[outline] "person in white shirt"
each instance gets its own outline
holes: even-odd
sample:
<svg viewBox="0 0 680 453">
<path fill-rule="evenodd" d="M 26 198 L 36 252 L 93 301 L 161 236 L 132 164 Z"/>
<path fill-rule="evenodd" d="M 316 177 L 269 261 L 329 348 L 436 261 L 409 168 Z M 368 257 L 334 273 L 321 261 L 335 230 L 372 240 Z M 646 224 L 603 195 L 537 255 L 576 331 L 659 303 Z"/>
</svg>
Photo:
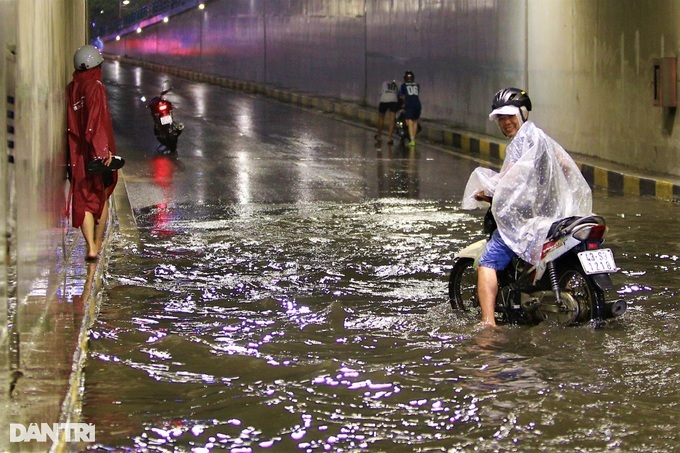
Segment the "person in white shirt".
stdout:
<svg viewBox="0 0 680 453">
<path fill-rule="evenodd" d="M 389 111 L 387 130 L 388 128 L 388 144 L 393 144 L 392 136 L 395 128 L 395 116 L 399 106 L 398 99 L 398 86 L 395 80 L 390 81 L 386 81 L 382 83 L 378 109 L 379 113 L 377 127 L 377 133 L 375 136 L 376 142 L 381 142 L 385 123 L 385 116 Z"/>
</svg>

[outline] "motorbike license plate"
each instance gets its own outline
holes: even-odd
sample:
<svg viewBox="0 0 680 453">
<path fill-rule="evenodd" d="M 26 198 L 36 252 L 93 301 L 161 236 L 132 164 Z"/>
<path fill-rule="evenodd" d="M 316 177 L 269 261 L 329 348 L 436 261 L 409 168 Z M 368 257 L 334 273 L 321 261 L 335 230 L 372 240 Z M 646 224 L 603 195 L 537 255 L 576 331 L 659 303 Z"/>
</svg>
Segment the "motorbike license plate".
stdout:
<svg viewBox="0 0 680 453">
<path fill-rule="evenodd" d="M 596 250 L 579 252 L 578 257 L 586 274 L 610 273 L 619 271 L 616 265 L 612 251 L 609 249 L 600 249 Z"/>
<path fill-rule="evenodd" d="M 160 122 L 162 125 L 166 125 L 171 124 L 173 120 L 171 115 L 164 115 L 166 116 L 161 116 L 160 121 Z"/>
</svg>

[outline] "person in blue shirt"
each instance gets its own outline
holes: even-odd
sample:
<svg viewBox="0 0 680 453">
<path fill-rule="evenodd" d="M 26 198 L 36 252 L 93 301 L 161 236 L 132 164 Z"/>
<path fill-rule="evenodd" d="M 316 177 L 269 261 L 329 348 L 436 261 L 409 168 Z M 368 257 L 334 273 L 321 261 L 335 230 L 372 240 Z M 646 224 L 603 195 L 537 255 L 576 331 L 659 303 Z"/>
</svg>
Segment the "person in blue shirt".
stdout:
<svg viewBox="0 0 680 453">
<path fill-rule="evenodd" d="M 419 84 L 415 82 L 415 77 L 413 71 L 406 71 L 404 75 L 404 82 L 401 86 L 399 94 L 400 99 L 404 107 L 405 120 L 408 128 L 410 140 L 409 146 L 415 146 L 415 139 L 418 129 L 418 121 L 420 117 L 422 108 L 419 97 Z"/>
</svg>

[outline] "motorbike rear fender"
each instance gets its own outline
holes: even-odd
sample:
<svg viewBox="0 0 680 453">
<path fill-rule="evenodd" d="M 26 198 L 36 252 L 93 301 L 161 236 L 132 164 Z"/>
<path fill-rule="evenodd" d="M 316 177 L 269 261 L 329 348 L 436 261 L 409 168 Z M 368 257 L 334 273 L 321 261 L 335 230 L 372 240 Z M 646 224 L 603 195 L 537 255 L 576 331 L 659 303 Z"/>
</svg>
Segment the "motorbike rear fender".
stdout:
<svg viewBox="0 0 680 453">
<path fill-rule="evenodd" d="M 472 258 L 475 262 L 475 266 L 478 259 L 481 255 L 485 249 L 487 244 L 487 239 L 483 239 L 469 245 L 459 252 L 456 256 L 456 258 Z"/>
<path fill-rule="evenodd" d="M 603 291 L 608 291 L 612 289 L 613 285 L 610 274 L 606 273 L 600 274 L 591 274 L 590 276 L 597 287 Z"/>
<path fill-rule="evenodd" d="M 608 291 L 613 288 L 613 284 L 609 273 L 603 273 L 599 274 L 593 274 L 589 275 L 589 276 L 598 288 L 603 291 Z M 534 285 L 541 279 L 545 271 L 547 266 L 546 262 L 542 261 L 537 268 L 536 276 L 534 280 Z"/>
</svg>

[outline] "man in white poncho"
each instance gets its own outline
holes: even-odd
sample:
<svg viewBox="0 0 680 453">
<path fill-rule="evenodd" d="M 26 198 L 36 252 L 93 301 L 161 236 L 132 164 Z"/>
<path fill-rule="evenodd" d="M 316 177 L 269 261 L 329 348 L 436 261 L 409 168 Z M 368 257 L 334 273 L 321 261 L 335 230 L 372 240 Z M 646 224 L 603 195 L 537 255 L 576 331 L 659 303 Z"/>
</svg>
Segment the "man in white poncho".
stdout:
<svg viewBox="0 0 680 453">
<path fill-rule="evenodd" d="M 486 206 L 485 201 L 493 197 L 492 212 L 498 227 L 492 236 L 478 262 L 478 289 L 483 325 L 495 326 L 495 302 L 498 291 L 497 271 L 505 269 L 515 255 L 534 265 L 539 262 L 543 243 L 553 222 L 564 217 L 591 215 L 592 197 L 591 190 L 574 161 L 560 145 L 528 119 L 528 113 L 531 109 L 531 102 L 526 92 L 516 88 L 506 88 L 495 94 L 489 119 L 497 122 L 501 130 L 511 141 L 506 148 L 506 157 L 499 173 L 487 168 L 478 167 L 471 175 L 466 187 L 462 204 L 462 209 L 473 209 Z"/>
</svg>

